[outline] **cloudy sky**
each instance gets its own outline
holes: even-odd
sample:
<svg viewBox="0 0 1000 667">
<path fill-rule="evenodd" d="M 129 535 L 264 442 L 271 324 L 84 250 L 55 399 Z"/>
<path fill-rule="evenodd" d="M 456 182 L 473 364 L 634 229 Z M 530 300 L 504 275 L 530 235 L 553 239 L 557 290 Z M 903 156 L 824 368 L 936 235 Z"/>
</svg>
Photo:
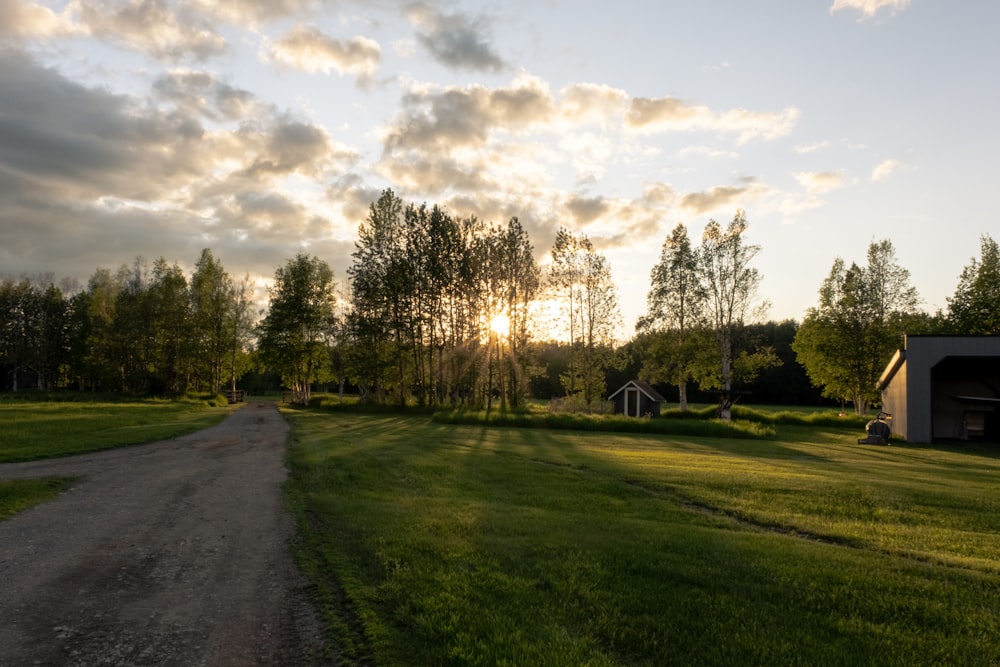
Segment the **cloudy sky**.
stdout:
<svg viewBox="0 0 1000 667">
<path fill-rule="evenodd" d="M 188 269 L 208 246 L 231 274 L 267 277 L 300 250 L 318 255 L 345 279 L 358 223 L 386 186 L 408 201 L 440 204 L 455 214 L 501 223 L 517 215 L 531 235 L 539 259 L 545 259 L 560 225 L 587 235 L 612 263 L 628 334 L 644 308 L 649 274 L 666 234 L 681 221 L 697 240 L 709 218 L 726 224 L 741 207 L 750 222 L 748 241 L 763 247 L 756 263 L 772 319 L 803 318 L 836 257 L 863 264 L 869 242 L 890 238 L 929 311 L 945 307 L 962 269 L 979 250 L 980 235 L 1000 236 L 992 195 L 998 175 L 1000 78 L 1000 2 L 921 0 L 703 0 L 494 0 L 477 2 L 375 0 L 0 0 L 0 275 L 51 273 L 84 281 L 97 269 L 161 256 Z"/>
</svg>

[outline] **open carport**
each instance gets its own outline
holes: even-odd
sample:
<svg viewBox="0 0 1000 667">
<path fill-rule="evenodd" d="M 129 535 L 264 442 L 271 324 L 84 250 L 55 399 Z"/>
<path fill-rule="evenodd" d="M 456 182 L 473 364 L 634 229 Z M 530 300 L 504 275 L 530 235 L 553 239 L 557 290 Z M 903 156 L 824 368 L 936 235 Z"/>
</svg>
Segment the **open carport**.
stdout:
<svg viewBox="0 0 1000 667">
<path fill-rule="evenodd" d="M 893 415 L 892 426 L 895 434 L 911 442 L 924 442 L 954 440 L 977 440 L 1000 442 L 1000 336 L 909 336 L 904 336 L 904 346 L 894 355 L 879 380 L 884 410 Z"/>
</svg>

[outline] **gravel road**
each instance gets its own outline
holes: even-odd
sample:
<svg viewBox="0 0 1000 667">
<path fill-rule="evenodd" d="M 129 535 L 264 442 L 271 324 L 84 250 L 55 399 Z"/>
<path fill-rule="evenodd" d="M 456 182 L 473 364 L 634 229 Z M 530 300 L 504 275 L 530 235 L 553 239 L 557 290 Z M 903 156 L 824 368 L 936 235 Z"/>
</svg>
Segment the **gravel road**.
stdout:
<svg viewBox="0 0 1000 667">
<path fill-rule="evenodd" d="M 283 505 L 281 487 L 287 475 L 283 462 L 288 426 L 272 403 L 253 403 L 233 413 L 221 424 L 188 436 L 150 444 L 61 459 L 0 465 L 0 479 L 61 475 L 79 477 L 79 482 L 59 497 L 0 522 L 0 665 L 323 665 L 319 620 L 308 598 L 308 586 L 295 567 L 288 547 L 294 525 Z"/>
</svg>

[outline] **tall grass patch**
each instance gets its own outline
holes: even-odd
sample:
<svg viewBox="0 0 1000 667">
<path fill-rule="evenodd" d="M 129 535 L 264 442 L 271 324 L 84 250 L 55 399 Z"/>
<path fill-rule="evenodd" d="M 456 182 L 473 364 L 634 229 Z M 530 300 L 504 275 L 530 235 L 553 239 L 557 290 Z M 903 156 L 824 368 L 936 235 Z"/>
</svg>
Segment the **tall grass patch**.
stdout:
<svg viewBox="0 0 1000 667">
<path fill-rule="evenodd" d="M 865 448 L 850 444 L 855 436 L 837 428 L 779 427 L 771 440 L 447 424 L 421 417 L 289 411 L 294 426 L 287 497 L 299 521 L 298 557 L 322 598 L 331 642 L 350 660 L 384 664 L 591 664 L 986 664 L 1000 652 L 998 548 L 989 542 L 998 525 L 989 514 L 1000 496 L 986 481 L 996 470 L 997 459 L 940 449 Z"/>
</svg>

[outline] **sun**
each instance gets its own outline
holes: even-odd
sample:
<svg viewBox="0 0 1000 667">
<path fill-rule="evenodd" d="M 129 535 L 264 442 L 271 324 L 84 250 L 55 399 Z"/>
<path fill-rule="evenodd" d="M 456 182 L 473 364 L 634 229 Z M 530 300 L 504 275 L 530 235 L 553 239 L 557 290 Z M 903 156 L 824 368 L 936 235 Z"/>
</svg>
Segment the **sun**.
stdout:
<svg viewBox="0 0 1000 667">
<path fill-rule="evenodd" d="M 490 324 L 490 330 L 494 333 L 500 336 L 508 336 L 510 329 L 510 320 L 505 314 L 498 314 L 491 319 Z"/>
</svg>

